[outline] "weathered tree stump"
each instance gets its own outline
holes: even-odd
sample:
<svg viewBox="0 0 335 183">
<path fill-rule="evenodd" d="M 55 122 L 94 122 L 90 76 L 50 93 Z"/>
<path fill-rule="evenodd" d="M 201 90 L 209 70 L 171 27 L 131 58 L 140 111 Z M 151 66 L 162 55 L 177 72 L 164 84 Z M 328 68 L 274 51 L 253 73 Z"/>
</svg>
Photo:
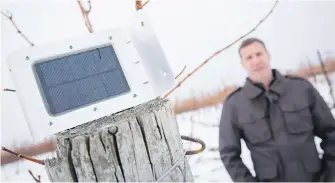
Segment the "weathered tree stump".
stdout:
<svg viewBox="0 0 335 183">
<path fill-rule="evenodd" d="M 194 182 L 193 177 L 186 157 L 185 157 L 180 134 L 171 103 L 167 100 L 158 98 L 147 103 L 135 107 L 82 125 L 57 134 L 57 157 L 52 159 L 45 160 L 45 165 L 50 181 L 59 182 L 65 181 L 70 182 L 82 181 L 103 182 L 149 182 L 156 181 L 170 168 L 177 163 L 177 166 L 160 181 L 187 182 Z M 181 161 L 177 162 L 182 156 Z"/>
</svg>

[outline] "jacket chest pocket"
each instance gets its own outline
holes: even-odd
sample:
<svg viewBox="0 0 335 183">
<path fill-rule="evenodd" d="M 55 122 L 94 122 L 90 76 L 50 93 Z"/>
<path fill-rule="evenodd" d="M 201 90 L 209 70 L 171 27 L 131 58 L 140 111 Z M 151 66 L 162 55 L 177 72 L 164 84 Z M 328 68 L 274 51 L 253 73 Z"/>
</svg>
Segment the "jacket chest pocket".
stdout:
<svg viewBox="0 0 335 183">
<path fill-rule="evenodd" d="M 307 102 L 305 103 L 299 102 L 301 103 L 291 104 L 282 104 L 281 107 L 283 113 L 283 117 L 286 125 L 287 131 L 292 134 L 298 134 L 308 132 L 313 130 L 313 125 L 312 116 L 310 112 L 309 104 Z"/>
<path fill-rule="evenodd" d="M 244 115 L 243 116 L 239 121 L 240 128 L 242 129 L 244 136 L 250 143 L 255 144 L 261 143 L 271 139 L 272 135 L 271 136 L 271 131 L 268 123 L 268 119 L 266 118 L 265 114 L 263 114 L 256 117 L 252 115 L 248 116 Z"/>
</svg>

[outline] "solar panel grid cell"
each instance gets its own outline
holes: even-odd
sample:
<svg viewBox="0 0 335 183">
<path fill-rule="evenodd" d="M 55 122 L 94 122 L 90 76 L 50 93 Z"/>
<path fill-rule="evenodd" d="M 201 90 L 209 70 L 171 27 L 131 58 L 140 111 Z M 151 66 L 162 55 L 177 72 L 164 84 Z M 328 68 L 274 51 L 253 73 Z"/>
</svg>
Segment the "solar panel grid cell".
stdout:
<svg viewBox="0 0 335 183">
<path fill-rule="evenodd" d="M 36 63 L 34 66 L 37 78 L 40 85 L 40 90 L 50 114 L 55 115 L 80 108 L 102 100 L 116 96 L 131 91 L 121 67 L 121 66 L 112 46 L 106 46 L 104 47 L 95 49 L 43 62 Z"/>
</svg>

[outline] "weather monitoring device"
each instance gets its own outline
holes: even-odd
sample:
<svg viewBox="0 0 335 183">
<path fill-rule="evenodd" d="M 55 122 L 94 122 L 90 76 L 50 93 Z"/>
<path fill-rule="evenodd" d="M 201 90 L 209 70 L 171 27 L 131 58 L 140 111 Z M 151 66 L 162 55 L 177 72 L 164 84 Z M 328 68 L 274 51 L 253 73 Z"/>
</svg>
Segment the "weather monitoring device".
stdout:
<svg viewBox="0 0 335 183">
<path fill-rule="evenodd" d="M 87 35 L 20 50 L 10 55 L 7 60 L 23 112 L 33 138 L 39 140 L 45 137 L 132 107 L 147 102 L 161 95 L 174 86 L 174 75 L 159 43 L 145 14 L 138 12 L 137 16 L 131 21 L 130 26 L 116 28 L 106 31 L 94 33 Z"/>
</svg>

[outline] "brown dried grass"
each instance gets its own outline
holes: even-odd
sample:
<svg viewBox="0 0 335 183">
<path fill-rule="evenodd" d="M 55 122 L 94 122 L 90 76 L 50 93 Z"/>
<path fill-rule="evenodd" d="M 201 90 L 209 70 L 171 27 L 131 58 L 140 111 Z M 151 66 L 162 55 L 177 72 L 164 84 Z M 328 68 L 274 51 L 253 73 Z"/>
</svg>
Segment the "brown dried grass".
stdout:
<svg viewBox="0 0 335 183">
<path fill-rule="evenodd" d="M 230 94 L 238 88 L 238 86 L 227 86 L 223 89 L 215 93 L 208 94 L 204 96 L 201 98 L 197 98 L 197 99 L 193 97 L 176 103 L 174 106 L 174 112 L 177 114 L 181 114 L 185 112 L 188 112 L 200 109 L 217 105 L 223 102 L 229 94 Z M 320 65 L 313 65 L 315 66 L 307 67 L 301 67 L 301 68 L 297 70 L 293 70 L 285 72 L 284 75 L 294 75 L 299 76 L 305 78 L 309 78 L 314 77 L 318 75 L 322 75 L 323 74 L 322 69 Z M 335 72 L 335 59 L 329 59 L 324 61 L 325 68 L 327 73 L 331 73 Z"/>
</svg>

